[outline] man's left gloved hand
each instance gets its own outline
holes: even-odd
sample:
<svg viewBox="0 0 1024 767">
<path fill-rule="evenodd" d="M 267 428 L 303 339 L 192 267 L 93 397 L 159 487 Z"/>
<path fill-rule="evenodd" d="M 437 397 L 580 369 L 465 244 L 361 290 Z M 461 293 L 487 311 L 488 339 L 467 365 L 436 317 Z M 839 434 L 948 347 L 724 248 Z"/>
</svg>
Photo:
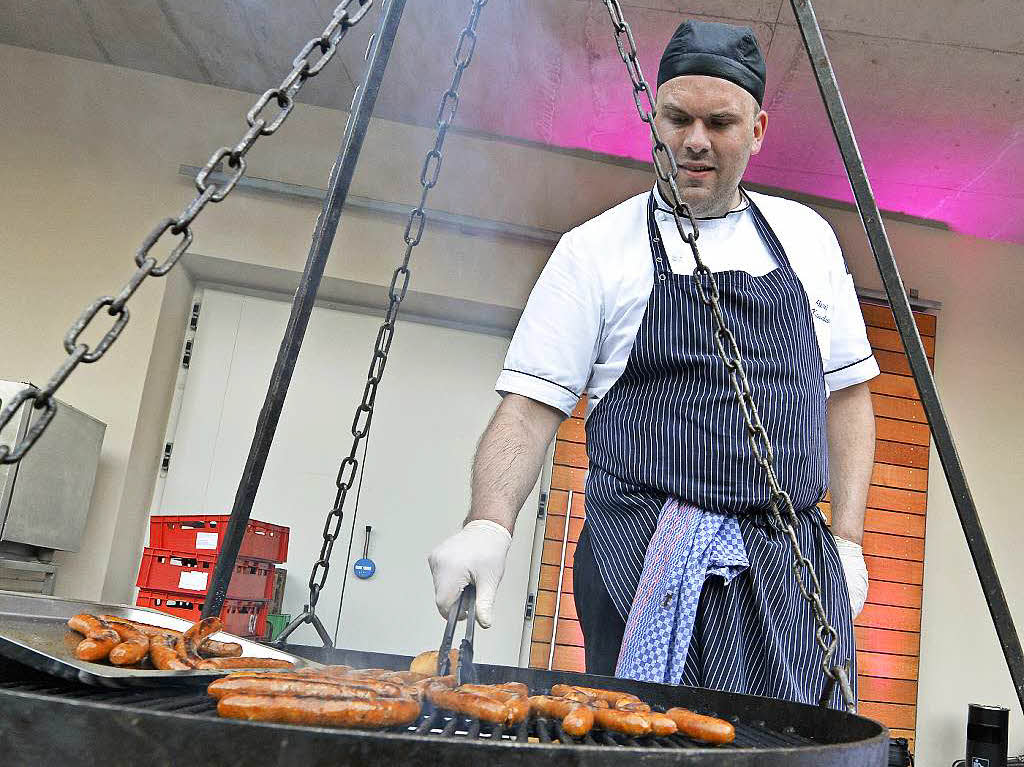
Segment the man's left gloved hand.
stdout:
<svg viewBox="0 0 1024 767">
<path fill-rule="evenodd" d="M 837 536 L 833 536 L 837 547 L 849 592 L 852 614 L 854 619 L 859 615 L 865 603 L 868 593 L 869 579 L 861 545 Z"/>
</svg>

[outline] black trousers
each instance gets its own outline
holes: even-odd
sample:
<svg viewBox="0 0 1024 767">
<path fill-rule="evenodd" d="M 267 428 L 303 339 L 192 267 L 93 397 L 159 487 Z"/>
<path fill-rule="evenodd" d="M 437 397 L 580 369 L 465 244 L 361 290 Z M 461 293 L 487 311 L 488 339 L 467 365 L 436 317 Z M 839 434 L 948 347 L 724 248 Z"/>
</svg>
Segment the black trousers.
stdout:
<svg viewBox="0 0 1024 767">
<path fill-rule="evenodd" d="M 584 525 L 575 552 L 573 568 L 574 599 L 584 638 L 586 673 L 614 676 L 616 666 L 626 624 L 615 607 L 601 578 L 589 539 L 588 526 Z"/>
</svg>

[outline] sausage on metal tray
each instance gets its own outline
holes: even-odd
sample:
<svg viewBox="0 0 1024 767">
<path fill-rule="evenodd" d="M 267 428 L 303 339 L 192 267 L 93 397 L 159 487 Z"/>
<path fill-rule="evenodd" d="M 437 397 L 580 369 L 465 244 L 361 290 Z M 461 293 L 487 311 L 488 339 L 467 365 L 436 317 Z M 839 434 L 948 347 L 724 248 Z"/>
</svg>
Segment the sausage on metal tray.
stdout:
<svg viewBox="0 0 1024 767">
<path fill-rule="evenodd" d="M 208 663 L 199 654 L 199 645 L 211 635 L 221 630 L 222 624 L 218 617 L 209 617 L 195 623 L 176 640 L 176 649 L 179 655 L 183 656 L 186 662 L 198 668 L 211 668 L 202 664 Z"/>
<path fill-rule="evenodd" d="M 150 638 L 130 625 L 114 622 L 108 625 L 117 633 L 121 641 L 109 652 L 109 660 L 116 665 L 130 665 L 140 662 L 149 652 Z"/>
<path fill-rule="evenodd" d="M 97 661 L 107 659 L 112 649 L 122 641 L 119 635 L 105 622 L 94 616 L 86 614 L 78 614 L 68 620 L 68 627 L 86 636 L 77 646 L 75 652 L 77 658 L 88 661 Z"/>
<path fill-rule="evenodd" d="M 156 668 L 162 670 L 191 670 L 191 666 L 179 655 L 176 649 L 177 638 L 169 635 L 150 636 L 150 658 Z"/>
<path fill-rule="evenodd" d="M 416 720 L 420 712 L 420 704 L 411 697 L 373 700 L 355 699 L 325 699 L 285 696 L 245 695 L 229 695 L 219 701 L 217 708 L 219 716 L 238 719 L 305 725 L 321 725 L 364 728 L 388 727 L 408 724 Z"/>
<path fill-rule="evenodd" d="M 207 639 L 199 646 L 199 654 L 205 657 L 238 657 L 242 655 L 242 646 L 237 643 Z M 120 617 L 111 615 L 101 615 L 101 619 L 110 623 L 126 624 L 138 630 L 148 636 L 170 634 L 175 637 L 181 636 L 182 632 Z"/>
</svg>

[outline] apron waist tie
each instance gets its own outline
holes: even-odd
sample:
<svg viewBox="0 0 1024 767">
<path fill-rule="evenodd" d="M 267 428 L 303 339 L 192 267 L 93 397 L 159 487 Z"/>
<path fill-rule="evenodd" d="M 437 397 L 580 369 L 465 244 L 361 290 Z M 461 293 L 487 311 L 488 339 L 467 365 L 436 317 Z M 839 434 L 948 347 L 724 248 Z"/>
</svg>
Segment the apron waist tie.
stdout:
<svg viewBox="0 0 1024 767">
<path fill-rule="evenodd" d="M 656 530 L 646 552 L 642 574 L 628 618 L 616 669 L 616 677 L 680 685 L 682 678 L 703 584 L 708 577 L 719 576 L 727 583 L 748 568 L 748 560 L 738 520 L 735 516 L 705 510 L 670 497 L 661 509 Z"/>
</svg>

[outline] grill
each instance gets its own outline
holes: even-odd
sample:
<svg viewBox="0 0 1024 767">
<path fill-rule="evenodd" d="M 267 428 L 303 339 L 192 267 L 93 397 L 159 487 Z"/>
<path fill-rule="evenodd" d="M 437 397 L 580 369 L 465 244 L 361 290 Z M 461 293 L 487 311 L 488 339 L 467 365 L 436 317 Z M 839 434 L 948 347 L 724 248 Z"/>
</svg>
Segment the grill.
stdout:
<svg viewBox="0 0 1024 767">
<path fill-rule="evenodd" d="M 146 764 L 271 765 L 450 765 L 454 767 L 489 765 L 591 765 L 654 764 L 771 766 L 886 765 L 888 750 L 887 730 L 875 722 L 841 712 L 751 696 L 614 679 L 581 674 L 481 665 L 477 667 L 481 683 L 523 680 L 535 694 L 548 691 L 552 685 L 563 682 L 632 691 L 658 708 L 681 705 L 730 720 L 736 726 L 736 741 L 728 747 L 708 748 L 680 736 L 638 739 L 596 731 L 579 741 L 564 735 L 556 721 L 531 718 L 517 728 L 506 728 L 427 708 L 417 723 L 406 728 L 372 732 L 232 721 L 217 718 L 213 700 L 193 688 L 105 689 L 59 680 L 10 661 L 0 660 L 0 749 L 9 765 L 59 763 L 72 759 L 76 765 Z M 408 657 L 294 646 L 287 650 L 318 660 L 362 667 L 407 668 Z"/>
</svg>

